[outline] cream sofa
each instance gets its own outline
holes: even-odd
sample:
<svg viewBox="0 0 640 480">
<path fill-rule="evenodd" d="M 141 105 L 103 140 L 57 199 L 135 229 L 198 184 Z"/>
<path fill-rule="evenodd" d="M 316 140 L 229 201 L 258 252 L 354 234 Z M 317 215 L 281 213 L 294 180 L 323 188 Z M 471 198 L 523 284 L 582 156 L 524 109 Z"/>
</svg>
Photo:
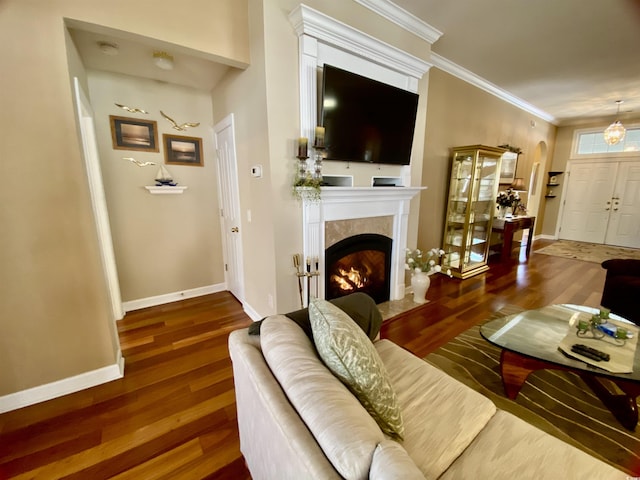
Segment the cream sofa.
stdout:
<svg viewBox="0 0 640 480">
<path fill-rule="evenodd" d="M 388 340 L 374 340 L 374 345 L 387 370 L 404 418 L 404 439 L 398 442 L 386 436 L 358 400 L 325 366 L 318 356 L 312 340 L 296 322 L 284 315 L 274 315 L 262 321 L 259 335 L 249 335 L 248 328 L 232 332 L 229 338 L 229 346 L 233 367 L 241 450 L 253 479 L 423 479 L 592 479 L 626 478 L 625 474 L 504 411 L 498 410 L 490 400 Z M 378 327 L 374 326 L 370 336 L 374 338 Z"/>
</svg>

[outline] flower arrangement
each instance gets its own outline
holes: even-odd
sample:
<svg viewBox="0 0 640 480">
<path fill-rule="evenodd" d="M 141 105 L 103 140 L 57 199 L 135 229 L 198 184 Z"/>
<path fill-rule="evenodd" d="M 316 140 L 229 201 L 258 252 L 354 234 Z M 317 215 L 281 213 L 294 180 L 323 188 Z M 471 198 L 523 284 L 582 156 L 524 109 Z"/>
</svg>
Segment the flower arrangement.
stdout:
<svg viewBox="0 0 640 480">
<path fill-rule="evenodd" d="M 405 263 L 405 270 L 409 270 L 413 273 L 417 273 L 422 272 L 429 273 L 432 271 L 439 272 L 443 271 L 441 265 L 437 264 L 435 260 L 445 254 L 445 251 L 437 248 L 433 248 L 425 252 L 419 249 L 412 250 L 410 249 L 406 249 Z M 452 276 L 450 268 L 446 272 L 447 276 Z"/>
<path fill-rule="evenodd" d="M 511 188 L 509 188 L 505 191 L 500 191 L 496 200 L 497 204 L 501 207 L 512 207 L 517 205 L 520 201 L 520 197 L 517 191 L 516 191 Z"/>
</svg>

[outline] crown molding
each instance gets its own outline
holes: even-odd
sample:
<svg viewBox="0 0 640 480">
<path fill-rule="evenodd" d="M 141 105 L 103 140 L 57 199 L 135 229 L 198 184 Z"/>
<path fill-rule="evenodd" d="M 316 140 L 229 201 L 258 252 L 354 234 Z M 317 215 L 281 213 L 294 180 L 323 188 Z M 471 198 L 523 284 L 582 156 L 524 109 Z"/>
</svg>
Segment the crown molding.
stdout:
<svg viewBox="0 0 640 480">
<path fill-rule="evenodd" d="M 307 35 L 312 37 L 323 43 L 334 46 L 395 70 L 419 79 L 427 72 L 432 65 L 428 62 L 407 53 L 328 16 L 301 3 L 289 15 L 290 21 L 298 36 Z"/>
<path fill-rule="evenodd" d="M 421 38 L 431 44 L 437 41 L 443 34 L 442 32 L 405 10 L 388 0 L 355 0 L 355 1 L 393 23 L 397 24 L 407 31 Z"/>
<path fill-rule="evenodd" d="M 543 111 L 495 85 L 474 73 L 431 51 L 431 60 L 434 66 L 499 98 L 554 125 L 558 125 L 558 120 L 547 112 Z"/>
</svg>

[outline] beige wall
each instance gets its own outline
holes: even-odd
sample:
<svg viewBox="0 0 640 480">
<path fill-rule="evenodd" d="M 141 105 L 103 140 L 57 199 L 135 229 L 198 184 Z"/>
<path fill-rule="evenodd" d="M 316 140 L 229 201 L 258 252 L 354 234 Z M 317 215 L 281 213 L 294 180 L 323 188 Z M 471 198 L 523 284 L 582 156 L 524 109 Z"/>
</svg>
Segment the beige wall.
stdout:
<svg viewBox="0 0 640 480">
<path fill-rule="evenodd" d="M 122 297 L 124 302 L 224 283 L 224 267 L 222 259 L 218 198 L 217 172 L 213 146 L 211 98 L 210 93 L 155 81 L 91 70 L 88 74 L 91 103 L 94 109 L 96 133 Z M 159 153 L 113 149 L 109 119 L 110 115 L 157 122 Z M 162 134 L 202 138 L 204 167 L 165 164 L 165 150 Z M 165 166 L 178 184 L 186 186 L 187 190 L 181 195 L 151 195 L 143 186 L 155 184 L 154 179 L 161 165 Z M 160 109 L 178 121 L 200 122 L 199 126 L 178 133 L 160 114 Z M 149 115 L 131 114 L 116 107 L 115 102 L 127 105 L 137 105 L 148 111 Z M 122 158 L 132 157 L 143 162 L 155 162 L 156 166 L 139 167 Z"/>
<path fill-rule="evenodd" d="M 450 149 L 457 146 L 480 144 L 492 146 L 507 144 L 521 148 L 523 152 L 519 157 L 516 174 L 527 182 L 531 172 L 537 146 L 542 142 L 552 148 L 557 127 L 436 68 L 432 68 L 429 73 L 429 84 L 424 163 L 422 173 L 422 185 L 430 187 L 421 196 L 417 246 L 426 249 L 441 246 L 450 166 Z M 535 129 L 530 126 L 533 119 L 536 123 Z M 538 222 L 537 232 L 543 222 Z"/>
<path fill-rule="evenodd" d="M 0 366 L 0 395 L 6 395 L 114 364 L 117 350 L 112 334 L 112 321 L 102 272 L 85 171 L 78 142 L 68 63 L 77 71 L 77 55 L 67 62 L 64 17 L 126 31 L 179 44 L 238 65 L 249 63 L 245 4 L 236 0 L 155 1 L 153 5 L 117 0 L 107 4 L 93 0 L 51 0 L 47 2 L 24 0 L 4 0 L 0 5 L 0 57 L 3 61 L 3 73 L 0 77 L 0 107 L 3 113 L 0 123 L 4 141 L 0 171 L 5 181 L 0 192 L 0 262 Z"/>
</svg>

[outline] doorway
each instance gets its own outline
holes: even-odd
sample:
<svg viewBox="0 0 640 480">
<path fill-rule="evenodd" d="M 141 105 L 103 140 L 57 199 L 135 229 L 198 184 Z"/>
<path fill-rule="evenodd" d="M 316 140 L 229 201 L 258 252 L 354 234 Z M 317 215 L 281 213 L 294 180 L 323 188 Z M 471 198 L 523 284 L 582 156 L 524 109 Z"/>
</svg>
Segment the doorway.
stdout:
<svg viewBox="0 0 640 480">
<path fill-rule="evenodd" d="M 636 248 L 640 248 L 640 161 L 627 161 L 597 160 L 593 162 L 569 162 L 567 185 L 559 237 L 563 239 Z"/>
</svg>

